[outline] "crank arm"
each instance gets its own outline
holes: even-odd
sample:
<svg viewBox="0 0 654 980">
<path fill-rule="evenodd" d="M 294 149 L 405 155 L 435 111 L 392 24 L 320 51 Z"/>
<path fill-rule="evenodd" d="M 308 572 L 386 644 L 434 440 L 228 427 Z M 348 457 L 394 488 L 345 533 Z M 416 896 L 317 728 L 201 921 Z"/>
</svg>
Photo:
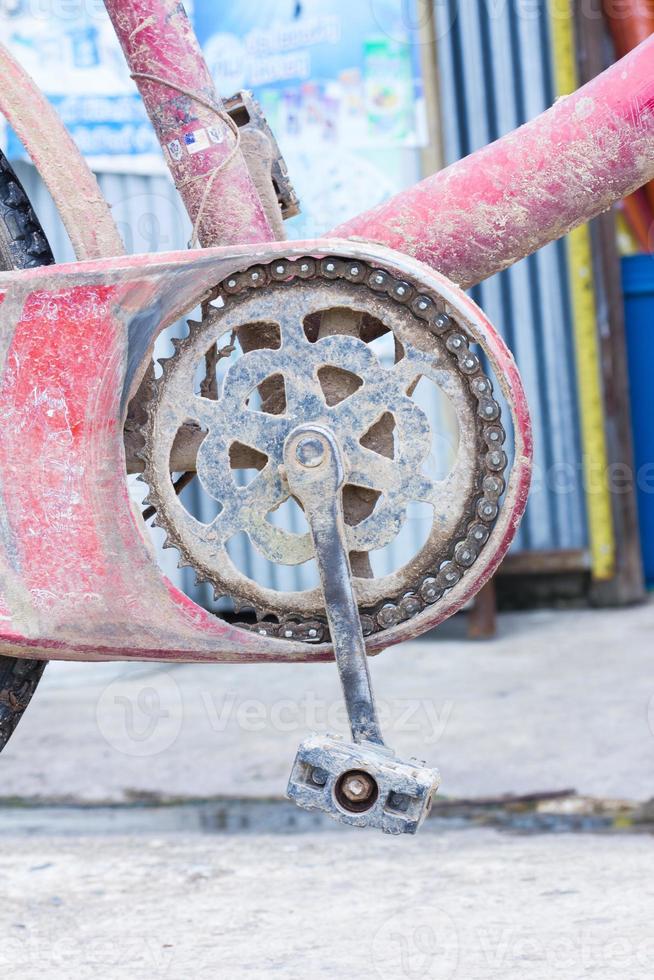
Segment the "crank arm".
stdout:
<svg viewBox="0 0 654 980">
<path fill-rule="evenodd" d="M 289 783 L 287 795 L 303 808 L 322 810 L 341 822 L 358 826 L 373 826 L 389 833 L 415 833 L 428 813 L 440 781 L 439 772 L 413 760 L 403 763 L 384 743 L 377 715 L 346 542 L 341 496 L 345 475 L 341 451 L 333 433 L 319 425 L 301 425 L 288 436 L 284 451 L 284 464 L 289 487 L 302 506 L 312 534 L 334 651 L 354 742 L 348 743 L 337 737 L 313 735 L 300 745 Z"/>
<path fill-rule="evenodd" d="M 306 425 L 297 427 L 289 438 L 285 448 L 285 461 L 287 480 L 294 495 L 301 503 L 312 534 L 334 650 L 354 741 L 364 740 L 384 745 L 375 706 L 361 625 L 353 589 L 350 564 L 345 542 L 345 530 L 341 499 L 341 491 L 345 477 L 340 449 L 332 433 L 322 427 Z"/>
</svg>

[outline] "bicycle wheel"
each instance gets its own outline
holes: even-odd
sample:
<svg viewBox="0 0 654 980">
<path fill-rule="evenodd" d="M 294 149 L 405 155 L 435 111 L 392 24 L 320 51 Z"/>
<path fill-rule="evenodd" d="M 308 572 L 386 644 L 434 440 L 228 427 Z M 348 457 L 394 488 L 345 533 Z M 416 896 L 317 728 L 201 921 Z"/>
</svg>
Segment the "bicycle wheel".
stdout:
<svg viewBox="0 0 654 980">
<path fill-rule="evenodd" d="M 4 154 L 0 150 L 0 270 L 5 271 L 24 269 L 51 264 L 54 260 L 49 244 L 20 182 Z M 0 753 L 7 743 L 29 703 L 43 673 L 46 661 L 20 659 L 0 655 Z"/>
</svg>

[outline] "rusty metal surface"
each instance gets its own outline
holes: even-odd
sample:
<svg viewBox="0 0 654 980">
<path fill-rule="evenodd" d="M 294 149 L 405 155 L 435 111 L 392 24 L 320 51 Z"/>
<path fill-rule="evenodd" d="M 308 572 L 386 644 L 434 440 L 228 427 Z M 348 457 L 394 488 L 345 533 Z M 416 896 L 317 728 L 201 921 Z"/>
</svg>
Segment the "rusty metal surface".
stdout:
<svg viewBox="0 0 654 980">
<path fill-rule="evenodd" d="M 446 314 L 441 295 L 423 291 L 420 279 L 397 279 L 391 272 L 360 261 L 346 263 L 333 256 L 317 263 L 308 255 L 293 263 L 259 264 L 223 282 L 217 292 L 218 309 L 211 305 L 202 323 L 190 323 L 189 337 L 179 342 L 152 388 L 143 454 L 150 503 L 183 563 L 194 568 L 200 581 L 209 581 L 217 592 L 254 609 L 260 619 L 274 614 L 283 625 L 266 622 L 260 630 L 290 639 L 318 630 L 317 641 L 325 636 L 322 589 L 281 594 L 246 577 L 234 564 L 227 547 L 232 536 L 243 531 L 267 560 L 288 565 L 302 564 L 315 556 L 310 533 L 298 535 L 274 526 L 269 519 L 292 495 L 282 469 L 284 441 L 295 426 L 309 421 L 329 427 L 342 445 L 348 466 L 348 489 L 361 488 L 379 497 L 364 513 L 346 496 L 347 547 L 351 555 L 366 555 L 392 543 L 406 521 L 409 503 L 417 499 L 433 508 L 432 530 L 424 547 L 401 568 L 381 578 L 358 575 L 355 585 L 366 635 L 393 627 L 439 601 L 472 567 L 486 543 L 500 507 L 507 458 L 502 447 L 505 437 L 491 383 L 451 310 Z M 458 453 L 446 478 L 436 481 L 426 467 L 432 444 L 431 426 L 412 397 L 419 379 L 428 378 L 448 396 L 458 421 Z M 196 461 L 190 461 L 205 491 L 222 508 L 210 525 L 201 524 L 183 505 L 170 478 L 175 447 L 190 420 L 201 434 Z M 205 397 L 194 381 L 207 352 L 216 347 L 233 351 L 245 332 L 245 353 L 231 364 L 214 398 Z M 368 319 L 395 337 L 396 361 L 391 370 L 384 368 L 362 335 L 341 332 L 338 317 L 350 324 L 352 313 Z M 389 457 L 368 437 L 390 415 L 397 445 Z M 337 372 L 354 384 L 345 392 L 326 386 L 324 371 Z M 235 470 L 246 465 L 259 471 L 246 487 L 238 486 Z M 311 334 L 311 322 L 322 317 L 319 337 Z M 331 332 L 323 332 L 325 314 L 332 316 Z"/>
<path fill-rule="evenodd" d="M 0 407 L 5 423 L 0 444 L 0 649 L 18 656 L 69 659 L 135 658 L 139 659 L 233 661 L 331 658 L 329 645 L 292 641 L 288 643 L 230 626 L 195 605 L 160 574 L 140 516 L 133 509 L 127 493 L 122 429 L 127 406 L 150 362 L 151 347 L 161 330 L 211 294 L 219 282 L 252 266 L 307 256 L 320 260 L 326 255 L 363 261 L 420 282 L 440 297 L 445 310 L 454 313 L 468 336 L 483 345 L 512 408 L 517 450 L 503 507 L 477 562 L 441 600 L 412 619 L 366 640 L 369 653 L 428 629 L 460 607 L 488 578 L 507 550 L 525 504 L 530 472 L 531 444 L 525 400 L 513 359 L 475 304 L 444 279 L 414 261 L 380 248 L 328 241 L 125 258 L 0 275 Z"/>
</svg>

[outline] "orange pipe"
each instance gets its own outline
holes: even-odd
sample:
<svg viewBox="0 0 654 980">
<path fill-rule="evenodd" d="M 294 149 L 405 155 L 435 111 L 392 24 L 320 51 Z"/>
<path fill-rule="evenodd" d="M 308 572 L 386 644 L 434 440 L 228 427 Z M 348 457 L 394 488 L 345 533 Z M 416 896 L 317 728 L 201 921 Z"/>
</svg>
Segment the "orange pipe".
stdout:
<svg viewBox="0 0 654 980">
<path fill-rule="evenodd" d="M 618 57 L 621 58 L 648 37 L 654 32 L 654 0 L 608 0 L 604 0 L 604 10 L 609 22 Z"/>
<path fill-rule="evenodd" d="M 608 21 L 618 57 L 621 58 L 654 33 L 654 0 L 603 0 L 604 11 Z M 628 207 L 625 202 L 625 213 L 640 243 L 640 233 L 632 221 L 632 214 L 642 210 L 642 201 L 632 201 Z M 645 190 L 650 206 L 649 227 L 654 220 L 654 182 L 647 185 Z M 646 247 L 646 251 L 652 251 L 652 246 L 649 242 L 649 228 Z"/>
<path fill-rule="evenodd" d="M 641 188 L 622 201 L 625 216 L 640 248 L 645 252 L 652 251 L 652 241 L 651 236 L 654 223 L 654 215 L 644 188 Z"/>
</svg>

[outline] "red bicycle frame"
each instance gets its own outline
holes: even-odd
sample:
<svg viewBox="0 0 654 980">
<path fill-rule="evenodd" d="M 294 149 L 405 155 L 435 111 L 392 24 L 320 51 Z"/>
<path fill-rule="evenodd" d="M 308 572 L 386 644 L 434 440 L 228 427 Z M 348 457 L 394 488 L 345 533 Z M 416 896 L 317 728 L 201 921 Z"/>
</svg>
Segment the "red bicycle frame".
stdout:
<svg viewBox="0 0 654 980">
<path fill-rule="evenodd" d="M 345 254 L 412 273 L 414 255 L 437 271 L 424 273 L 445 296 L 454 289 L 438 271 L 467 286 L 505 267 L 591 217 L 654 176 L 654 37 L 609 71 L 525 127 L 338 229 L 341 240 L 269 246 L 272 232 L 186 16 L 177 0 L 107 0 L 106 4 L 179 189 L 205 251 L 126 258 L 93 178 L 44 100 L 5 52 L 0 52 L 6 83 L 0 94 L 0 104 L 38 166 L 68 227 L 78 258 L 96 261 L 0 276 L 0 394 L 5 425 L 0 446 L 0 473 L 6 488 L 0 520 L 0 652 L 27 657 L 94 659 L 127 657 L 195 660 L 306 659 L 329 656 L 329 649 L 272 640 L 231 627 L 193 604 L 161 575 L 126 493 L 123 436 L 124 409 L 139 383 L 138 370 L 158 332 L 204 296 L 208 287 L 265 256 Z M 508 548 L 527 499 L 531 449 L 526 403 L 512 357 L 473 302 L 460 297 L 473 328 L 485 337 L 499 379 L 511 394 L 517 460 L 505 507 L 494 531 L 496 547 L 414 627 L 417 633 L 451 615 L 490 577 Z M 178 159 L 177 144 L 201 130 L 207 135 L 204 152 Z M 384 635 L 383 646 L 394 641 L 393 630 Z"/>
</svg>

